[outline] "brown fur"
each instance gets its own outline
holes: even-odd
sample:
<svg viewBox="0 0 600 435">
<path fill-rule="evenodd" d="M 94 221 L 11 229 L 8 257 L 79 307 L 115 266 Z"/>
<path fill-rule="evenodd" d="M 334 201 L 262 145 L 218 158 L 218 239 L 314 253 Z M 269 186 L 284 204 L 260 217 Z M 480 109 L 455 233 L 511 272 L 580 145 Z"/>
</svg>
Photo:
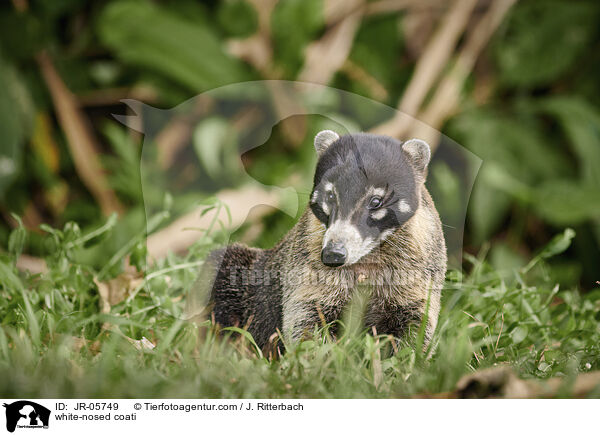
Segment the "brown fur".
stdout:
<svg viewBox="0 0 600 435">
<path fill-rule="evenodd" d="M 418 205 L 413 216 L 393 232 L 376 248 L 357 263 L 334 268 L 323 264 L 321 257 L 325 227 L 308 207 L 297 223 L 274 248 L 267 250 L 252 249 L 240 244 L 235 244 L 215 252 L 208 259 L 202 280 L 211 287 L 215 321 L 225 326 L 234 325 L 248 328 L 259 346 L 264 346 L 278 330 L 291 339 L 297 339 L 323 322 L 332 322 L 340 318 L 342 312 L 359 287 L 367 287 L 370 291 L 364 319 L 365 326 L 370 330 L 374 327 L 377 333 L 400 337 L 405 334 L 409 325 L 422 321 L 428 303 L 426 339 L 430 339 L 435 329 L 440 308 L 441 291 L 445 277 L 447 257 L 441 222 L 432 200 L 424 184 L 426 169 L 422 167 L 416 176 Z"/>
</svg>

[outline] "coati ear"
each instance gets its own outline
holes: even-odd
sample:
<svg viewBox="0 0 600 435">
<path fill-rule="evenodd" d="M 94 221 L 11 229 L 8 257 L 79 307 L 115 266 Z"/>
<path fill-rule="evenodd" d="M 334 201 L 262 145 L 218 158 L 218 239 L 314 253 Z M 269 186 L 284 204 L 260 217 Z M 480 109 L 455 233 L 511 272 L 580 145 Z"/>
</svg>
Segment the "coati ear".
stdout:
<svg viewBox="0 0 600 435">
<path fill-rule="evenodd" d="M 410 139 L 402 144 L 402 149 L 415 168 L 421 175 L 425 176 L 427 167 L 429 163 L 431 155 L 430 147 L 428 143 L 419 139 Z"/>
<path fill-rule="evenodd" d="M 314 145 L 318 155 L 320 156 L 332 143 L 339 139 L 339 135 L 333 131 L 329 130 L 323 130 L 316 135 L 314 141 Z"/>
</svg>

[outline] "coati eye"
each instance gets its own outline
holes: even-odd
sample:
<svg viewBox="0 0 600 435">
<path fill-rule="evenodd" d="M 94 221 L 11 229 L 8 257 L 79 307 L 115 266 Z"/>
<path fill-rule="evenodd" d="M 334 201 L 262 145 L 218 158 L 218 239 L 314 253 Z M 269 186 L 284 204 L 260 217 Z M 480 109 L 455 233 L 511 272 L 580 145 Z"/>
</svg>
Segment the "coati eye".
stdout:
<svg viewBox="0 0 600 435">
<path fill-rule="evenodd" d="M 327 191 L 326 193 L 326 197 L 327 201 L 333 201 L 335 199 L 335 195 L 334 195 L 333 191 Z"/>
<path fill-rule="evenodd" d="M 383 202 L 382 198 L 378 196 L 375 196 L 371 198 L 368 205 L 368 209 L 373 210 L 377 209 L 381 206 Z"/>
</svg>

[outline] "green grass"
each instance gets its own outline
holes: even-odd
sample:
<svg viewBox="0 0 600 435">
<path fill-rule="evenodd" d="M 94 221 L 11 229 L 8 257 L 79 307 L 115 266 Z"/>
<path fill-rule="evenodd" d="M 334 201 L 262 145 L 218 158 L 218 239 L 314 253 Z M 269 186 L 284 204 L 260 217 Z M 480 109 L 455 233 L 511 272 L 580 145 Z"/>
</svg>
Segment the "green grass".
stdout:
<svg viewBox="0 0 600 435">
<path fill-rule="evenodd" d="M 47 257 L 49 272 L 39 275 L 18 272 L 14 264 L 26 236 L 21 228 L 12 233 L 9 253 L 0 260 L 0 373 L 0 397 L 200 397 L 221 398 L 274 397 L 337 398 L 404 397 L 452 390 L 461 376 L 482 368 L 508 362 L 521 378 L 544 378 L 600 369 L 600 289 L 581 296 L 576 290 L 563 290 L 550 281 L 545 259 L 566 250 L 574 234 L 568 231 L 558 236 L 522 270 L 495 271 L 486 263 L 484 253 L 478 258 L 467 257 L 469 273 L 462 276 L 456 270 L 449 273 L 448 288 L 444 292 L 433 357 L 427 358 L 416 344 L 407 343 L 391 354 L 389 337 L 375 337 L 350 327 L 334 341 L 325 331 L 317 331 L 313 340 L 288 345 L 287 352 L 279 359 L 267 360 L 244 335 L 234 334 L 228 339 L 216 334 L 208 321 L 200 325 L 180 320 L 185 306 L 185 297 L 195 278 L 199 263 L 212 245 L 208 239 L 199 241 L 186 257 L 169 257 L 145 269 L 146 281 L 135 287 L 135 296 L 116 304 L 103 314 L 96 279 L 109 269 L 97 269 L 77 263 L 82 253 L 113 229 L 111 222 L 95 232 L 83 236 L 73 224 L 60 231 L 46 228 L 53 253 Z M 120 263 L 123 257 L 131 254 L 133 262 L 144 268 L 138 236 L 108 262 Z M 156 345 L 155 349 L 139 350 L 130 342 L 145 337 Z"/>
</svg>

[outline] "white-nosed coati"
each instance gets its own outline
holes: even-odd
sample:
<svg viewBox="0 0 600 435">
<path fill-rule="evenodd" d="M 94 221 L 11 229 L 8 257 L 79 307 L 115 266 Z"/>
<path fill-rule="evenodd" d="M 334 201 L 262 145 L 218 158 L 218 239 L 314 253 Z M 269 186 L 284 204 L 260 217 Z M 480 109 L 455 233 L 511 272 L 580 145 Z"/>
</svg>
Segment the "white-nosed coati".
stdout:
<svg viewBox="0 0 600 435">
<path fill-rule="evenodd" d="M 278 329 L 291 339 L 297 339 L 323 321 L 331 322 L 337 319 L 359 284 L 367 284 L 371 290 L 364 318 L 365 326 L 380 333 L 401 337 L 411 323 L 421 323 L 428 302 L 426 337 L 430 338 L 436 325 L 440 306 L 440 295 L 445 276 L 447 257 L 440 219 L 424 183 L 430 158 L 430 148 L 424 141 L 413 139 L 402 143 L 390 137 L 366 134 L 339 135 L 326 129 L 314 137 L 318 158 L 310 204 L 297 223 L 275 247 L 265 250 L 234 244 L 211 253 L 205 265 L 204 279 L 211 288 L 214 318 L 221 325 L 246 327 L 261 348 Z"/>
</svg>

